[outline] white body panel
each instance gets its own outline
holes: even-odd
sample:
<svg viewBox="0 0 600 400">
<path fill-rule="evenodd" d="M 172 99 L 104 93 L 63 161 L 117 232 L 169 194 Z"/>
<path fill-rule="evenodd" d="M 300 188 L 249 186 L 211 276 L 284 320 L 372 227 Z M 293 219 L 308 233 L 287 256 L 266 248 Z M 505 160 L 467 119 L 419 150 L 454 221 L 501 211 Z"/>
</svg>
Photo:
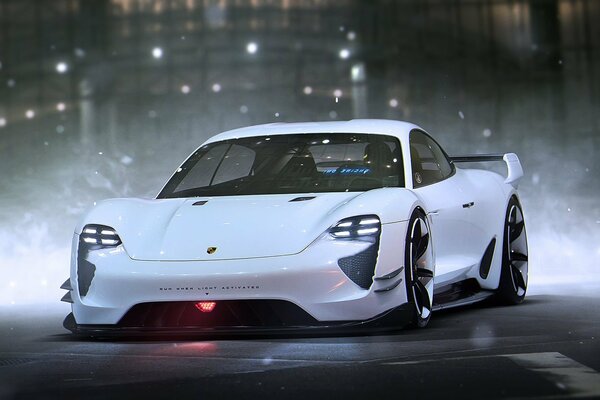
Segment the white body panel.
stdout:
<svg viewBox="0 0 600 400">
<path fill-rule="evenodd" d="M 377 215 L 382 223 L 379 248 L 374 277 L 382 277 L 404 266 L 407 223 L 415 207 L 423 208 L 429 221 L 435 261 L 435 286 L 439 287 L 474 277 L 484 289 L 496 289 L 499 283 L 503 224 L 507 203 L 515 191 L 515 181 L 487 171 L 457 169 L 453 176 L 441 182 L 412 190 L 409 142 L 410 130 L 421 129 L 412 124 L 393 121 L 365 120 L 344 122 L 263 125 L 226 132 L 209 139 L 207 143 L 244 136 L 275 135 L 297 133 L 369 133 L 393 135 L 401 142 L 407 188 L 383 188 L 360 192 L 179 198 L 175 199 L 113 199 L 100 202 L 81 218 L 74 235 L 70 283 L 72 288 L 73 312 L 77 324 L 116 324 L 133 305 L 146 302 L 254 299 L 280 299 L 292 302 L 320 321 L 353 321 L 369 319 L 408 301 L 405 284 L 386 292 L 378 292 L 386 283 L 375 279 L 370 289 L 363 289 L 348 278 L 338 265 L 338 260 L 361 252 L 367 246 L 360 242 L 340 242 L 333 239 L 326 231 L 342 219 L 362 215 Z M 124 244 L 115 248 L 91 250 L 87 259 L 96 266 L 94 276 L 86 296 L 79 296 L 77 255 L 79 236 L 87 224 L 99 224 L 114 228 Z M 489 275 L 484 280 L 479 273 L 479 265 L 485 249 L 494 237 L 498 240 Z M 309 201 L 289 202 L 298 196 L 315 196 Z M 515 165 L 513 177 L 517 176 L 521 164 Z M 215 246 L 217 251 L 208 255 L 207 248 Z M 193 205 L 198 201 L 207 201 L 202 205 Z"/>
<path fill-rule="evenodd" d="M 367 319 L 406 301 L 406 292 L 400 289 L 384 296 L 373 292 L 381 285 L 376 281 L 368 292 L 354 284 L 338 267 L 337 260 L 360 252 L 367 246 L 363 243 L 334 241 L 325 230 L 348 215 L 379 214 L 382 224 L 380 255 L 375 270 L 375 276 L 382 276 L 402 267 L 404 254 L 404 242 L 396 239 L 405 236 L 407 219 L 398 210 L 415 209 L 418 200 L 410 191 L 400 188 L 384 188 L 362 193 L 315 194 L 316 199 L 305 202 L 289 203 L 296 195 L 243 196 L 211 199 L 204 206 L 191 206 L 199 198 L 163 200 L 116 199 L 98 203 L 78 225 L 73 244 L 75 250 L 83 227 L 90 222 L 113 226 L 122 237 L 124 245 L 117 248 L 91 251 L 88 260 L 97 267 L 92 285 L 86 296 L 73 295 L 75 317 L 79 324 L 115 324 L 133 305 L 145 302 L 252 299 L 282 299 L 297 304 L 318 320 L 331 321 L 360 320 Z M 187 214 L 187 225 L 179 227 L 178 235 L 165 240 L 161 237 L 148 237 L 147 231 L 172 232 L 149 224 L 168 226 L 186 208 L 210 210 L 208 204 L 218 204 L 225 221 L 238 214 L 246 226 L 257 227 L 236 233 L 239 247 L 219 247 L 212 260 L 206 251 L 209 246 L 227 244 L 220 236 L 198 230 L 199 217 Z M 267 230 L 261 232 L 270 213 L 240 212 L 239 197 L 243 197 L 251 209 L 259 204 L 266 210 L 293 206 L 297 219 L 288 208 L 285 229 L 274 235 L 269 235 Z M 190 256 L 187 260 L 162 258 L 161 249 L 173 250 L 177 239 L 188 246 L 179 248 Z M 71 268 L 71 285 L 76 288 L 77 264 L 74 256 Z M 150 256 L 134 258 L 135 251 Z M 316 215 L 311 220 L 305 216 L 310 212 Z M 320 205 L 320 211 L 314 210 L 314 204 Z M 285 224 L 280 214 L 278 224 Z"/>
<path fill-rule="evenodd" d="M 501 243 L 504 224 L 504 214 L 508 200 L 514 192 L 512 186 L 503 183 L 504 178 L 495 173 L 481 170 L 456 168 L 456 173 L 451 177 L 441 182 L 414 190 L 426 207 L 430 220 L 436 255 L 436 273 L 435 286 L 439 287 L 474 277 L 484 289 L 495 289 L 498 285 L 501 257 L 500 248 L 497 244 L 489 275 L 484 279 L 479 276 L 479 266 L 486 248 L 494 237 Z"/>
<path fill-rule="evenodd" d="M 404 213 L 398 211 L 411 206 L 417 200 L 413 194 L 403 188 L 384 188 L 362 193 L 321 193 L 310 201 L 292 202 L 300 194 L 213 197 L 153 200 L 131 199 L 112 199 L 99 202 L 75 229 L 79 234 L 86 224 L 95 223 L 111 226 L 117 231 L 129 256 L 135 260 L 170 261 L 209 261 L 279 256 L 299 253 L 327 229 L 344 217 L 372 213 L 379 215 L 383 224 L 406 220 Z M 209 256 L 205 250 L 211 246 L 217 246 L 217 252 Z M 193 206 L 196 201 L 207 201 L 203 206 Z"/>
<path fill-rule="evenodd" d="M 345 243 L 332 243 L 331 238 L 325 237 L 316 241 L 303 252 L 297 255 L 239 260 L 171 262 L 147 261 L 133 261 L 122 248 L 110 251 L 100 250 L 91 255 L 90 261 L 103 268 L 97 272 L 90 290 L 84 298 L 74 296 L 73 312 L 79 324 L 116 324 L 133 305 L 146 302 L 167 301 L 181 301 L 253 299 L 276 299 L 287 300 L 300 306 L 318 320 L 329 321 L 362 320 L 370 318 L 377 314 L 377 310 L 387 310 L 406 302 L 406 291 L 399 290 L 384 296 L 374 293 L 377 283 L 369 292 L 360 288 L 347 278 L 337 265 L 336 259 L 362 250 L 360 245 Z M 401 254 L 404 249 L 395 242 L 392 247 L 386 243 L 382 245 L 389 257 L 381 258 L 376 267 L 376 275 L 383 275 L 399 265 L 393 254 Z M 406 222 L 383 225 L 382 230 L 390 237 L 401 235 L 406 228 Z"/>
</svg>

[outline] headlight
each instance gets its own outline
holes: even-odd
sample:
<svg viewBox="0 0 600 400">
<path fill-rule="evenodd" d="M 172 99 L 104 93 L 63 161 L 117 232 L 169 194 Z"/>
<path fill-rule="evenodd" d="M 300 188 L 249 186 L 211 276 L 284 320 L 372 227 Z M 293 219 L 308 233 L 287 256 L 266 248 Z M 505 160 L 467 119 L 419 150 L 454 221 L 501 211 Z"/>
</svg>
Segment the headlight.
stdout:
<svg viewBox="0 0 600 400">
<path fill-rule="evenodd" d="M 328 230 L 329 234 L 334 240 L 357 241 L 366 242 L 362 250 L 358 253 L 338 259 L 338 265 L 345 275 L 357 285 L 363 289 L 369 289 L 373 282 L 373 278 L 379 250 L 379 241 L 381 230 L 381 223 L 379 217 L 375 215 L 362 215 L 343 219 Z"/>
<path fill-rule="evenodd" d="M 370 241 L 370 239 L 378 238 L 381 230 L 381 222 L 377 215 L 362 215 L 343 219 L 329 229 L 329 234 L 336 239 L 342 239 L 365 240 Z"/>
<path fill-rule="evenodd" d="M 122 244 L 121 240 L 114 228 L 108 226 L 97 224 L 87 224 L 83 229 L 80 236 L 77 254 L 77 286 L 79 294 L 82 298 L 87 295 L 95 275 L 96 267 L 88 258 L 90 250 L 97 250 L 107 248 L 113 248 Z"/>
<path fill-rule="evenodd" d="M 80 238 L 80 240 L 87 244 L 92 245 L 97 245 L 101 247 L 114 247 L 118 246 L 122 243 L 120 238 L 114 229 L 110 227 L 104 225 L 92 224 L 87 224 L 83 229 Z"/>
</svg>

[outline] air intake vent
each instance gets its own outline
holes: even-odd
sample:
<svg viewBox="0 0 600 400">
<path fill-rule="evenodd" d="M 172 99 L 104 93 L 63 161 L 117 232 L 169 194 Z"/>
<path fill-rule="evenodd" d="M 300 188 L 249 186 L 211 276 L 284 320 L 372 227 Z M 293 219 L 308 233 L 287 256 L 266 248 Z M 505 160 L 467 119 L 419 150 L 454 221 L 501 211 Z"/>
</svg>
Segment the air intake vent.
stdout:
<svg viewBox="0 0 600 400">
<path fill-rule="evenodd" d="M 313 326 L 322 324 L 297 305 L 283 300 L 224 300 L 216 302 L 216 306 L 213 311 L 208 313 L 200 312 L 196 306 L 197 302 L 165 302 L 143 303 L 133 306 L 118 323 L 120 328 L 133 327 L 155 328 L 178 327 L 201 327 L 212 328 L 235 327 L 274 327 L 297 326 Z"/>
<path fill-rule="evenodd" d="M 379 240 L 378 240 L 365 250 L 352 256 L 342 258 L 338 260 L 338 265 L 347 276 L 355 283 L 363 289 L 367 289 L 372 285 L 374 272 L 378 254 Z"/>
<path fill-rule="evenodd" d="M 305 196 L 303 197 L 298 197 L 291 200 L 288 202 L 296 202 L 312 200 L 313 199 L 317 197 L 315 196 Z"/>
<path fill-rule="evenodd" d="M 82 297 L 86 296 L 88 292 L 95 274 L 96 269 L 95 265 L 87 260 L 88 253 L 90 249 L 97 248 L 97 245 L 91 245 L 86 243 L 80 238 L 78 250 L 77 267 L 77 284 L 79 291 L 79 295 Z"/>
</svg>

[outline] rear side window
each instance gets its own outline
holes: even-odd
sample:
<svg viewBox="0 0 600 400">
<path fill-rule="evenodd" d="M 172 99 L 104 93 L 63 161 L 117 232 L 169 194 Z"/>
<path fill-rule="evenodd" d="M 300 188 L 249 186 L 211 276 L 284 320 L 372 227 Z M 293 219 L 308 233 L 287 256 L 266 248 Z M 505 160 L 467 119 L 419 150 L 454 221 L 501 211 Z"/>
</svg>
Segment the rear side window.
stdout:
<svg viewBox="0 0 600 400">
<path fill-rule="evenodd" d="M 426 134 L 417 130 L 410 132 L 410 146 L 412 173 L 413 187 L 418 188 L 442 181 L 452 175 L 454 170 L 450 162 L 444 152 L 438 144 Z"/>
</svg>

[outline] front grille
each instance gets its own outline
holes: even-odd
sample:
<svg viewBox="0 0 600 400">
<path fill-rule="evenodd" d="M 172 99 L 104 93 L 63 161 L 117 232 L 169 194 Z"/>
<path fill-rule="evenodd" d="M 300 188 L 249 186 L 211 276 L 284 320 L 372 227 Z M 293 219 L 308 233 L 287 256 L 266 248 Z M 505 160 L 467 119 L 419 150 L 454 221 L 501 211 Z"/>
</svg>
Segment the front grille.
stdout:
<svg viewBox="0 0 600 400">
<path fill-rule="evenodd" d="M 295 326 L 313 326 L 321 324 L 306 312 L 296 305 L 287 301 L 279 300 L 225 300 L 216 302 L 216 306 L 212 312 L 201 312 L 195 306 L 195 302 L 158 302 L 138 304 L 131 308 L 118 323 L 118 327 L 143 327 L 154 328 L 187 327 L 213 328 L 224 327 L 262 327 L 260 328 Z"/>
<path fill-rule="evenodd" d="M 363 251 L 352 256 L 342 258 L 338 260 L 338 265 L 347 276 L 355 283 L 362 288 L 367 289 L 372 285 L 375 267 L 377 259 L 379 246 L 379 240 L 378 240 Z"/>
</svg>

